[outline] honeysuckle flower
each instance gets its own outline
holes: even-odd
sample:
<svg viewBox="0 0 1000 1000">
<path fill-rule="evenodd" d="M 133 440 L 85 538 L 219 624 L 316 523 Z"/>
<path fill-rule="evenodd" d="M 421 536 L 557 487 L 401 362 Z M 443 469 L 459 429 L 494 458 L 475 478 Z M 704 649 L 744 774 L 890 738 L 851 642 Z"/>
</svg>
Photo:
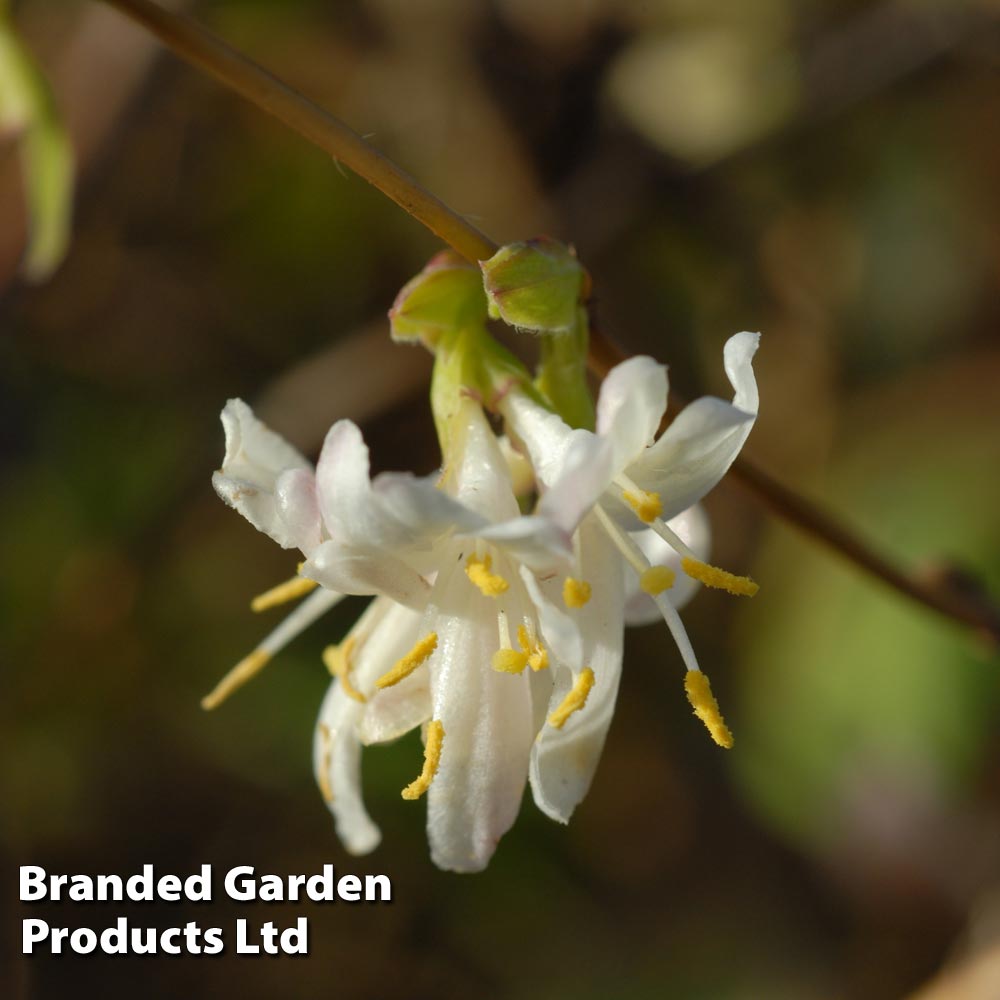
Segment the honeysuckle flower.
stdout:
<svg viewBox="0 0 1000 1000">
<path fill-rule="evenodd" d="M 667 381 L 665 368 L 646 357 L 633 358 L 614 368 L 602 384 L 598 400 L 596 433 L 572 428 L 524 394 L 512 391 L 500 405 L 509 429 L 528 451 L 543 494 L 534 514 L 576 534 L 577 574 L 561 580 L 526 580 L 540 610 L 541 626 L 560 663 L 556 693 L 593 693 L 571 727 L 542 730 L 534 753 L 531 777 L 536 803 L 550 815 L 565 822 L 589 786 L 611 718 L 620 674 L 620 620 L 612 616 L 625 599 L 624 574 L 632 576 L 630 604 L 636 601 L 635 586 L 652 600 L 672 633 L 687 670 L 685 685 L 690 702 L 718 744 L 731 747 L 732 739 L 697 660 L 670 593 L 677 577 L 676 562 L 688 581 L 678 597 L 687 598 L 695 581 L 752 596 L 757 584 L 706 564 L 707 533 L 695 506 L 728 470 L 750 432 L 758 409 L 758 395 L 751 364 L 759 336 L 741 332 L 727 342 L 724 353 L 725 369 L 735 392 L 732 404 L 708 396 L 688 405 L 657 440 L 656 435 L 666 409 Z M 649 532 L 673 551 L 672 561 L 652 551 Z"/>
<path fill-rule="evenodd" d="M 388 741 L 419 725 L 425 730 L 426 752 L 424 772 L 404 791 L 404 797 L 428 796 L 428 829 L 433 859 L 439 866 L 461 871 L 481 870 L 517 814 L 539 727 L 562 728 L 586 702 L 586 693 L 566 691 L 553 700 L 552 660 L 544 637 L 537 580 L 568 566 L 572 551 L 569 534 L 543 517 L 521 518 L 504 453 L 478 402 L 464 397 L 451 419 L 449 457 L 439 482 L 393 473 L 370 479 L 367 449 L 356 426 L 343 420 L 330 430 L 314 472 L 302 455 L 259 422 L 245 404 L 232 400 L 222 414 L 227 441 L 225 460 L 213 481 L 220 496 L 281 545 L 300 549 L 305 558 L 297 577 L 254 602 L 259 610 L 320 586 L 204 700 L 210 708 L 261 668 L 276 651 L 347 593 L 378 595 L 344 641 L 323 655 L 334 678 L 320 714 L 313 747 L 317 780 L 345 846 L 358 854 L 373 849 L 380 836 L 364 807 L 360 790 L 361 745 Z M 608 634 L 620 633 L 623 594 L 609 586 Z"/>
</svg>

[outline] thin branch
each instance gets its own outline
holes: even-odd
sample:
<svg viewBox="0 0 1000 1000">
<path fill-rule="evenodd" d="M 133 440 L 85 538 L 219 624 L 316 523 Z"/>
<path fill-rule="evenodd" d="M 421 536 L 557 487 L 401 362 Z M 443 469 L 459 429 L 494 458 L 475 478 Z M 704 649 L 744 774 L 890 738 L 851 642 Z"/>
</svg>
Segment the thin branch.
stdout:
<svg viewBox="0 0 1000 1000">
<path fill-rule="evenodd" d="M 460 254 L 473 262 L 489 258 L 498 247 L 486 236 L 424 188 L 414 179 L 342 122 L 209 32 L 191 18 L 165 10 L 149 0 L 104 0 L 111 6 L 146 28 L 174 53 L 299 133 L 373 185 Z"/>
<path fill-rule="evenodd" d="M 169 12 L 149 0 L 103 0 L 129 18 L 147 28 L 173 52 L 284 123 L 376 187 L 472 263 L 490 257 L 498 248 L 490 239 L 429 192 L 346 125 L 204 29 L 190 18 Z M 779 517 L 793 524 L 869 574 L 908 597 L 952 619 L 976 628 L 1000 645 L 1000 611 L 979 589 L 962 585 L 958 573 L 943 573 L 935 580 L 922 580 L 901 570 L 825 512 L 772 478 L 745 456 L 736 460 L 730 472 Z M 592 371 L 601 376 L 625 356 L 613 341 L 593 330 L 589 360 Z"/>
</svg>

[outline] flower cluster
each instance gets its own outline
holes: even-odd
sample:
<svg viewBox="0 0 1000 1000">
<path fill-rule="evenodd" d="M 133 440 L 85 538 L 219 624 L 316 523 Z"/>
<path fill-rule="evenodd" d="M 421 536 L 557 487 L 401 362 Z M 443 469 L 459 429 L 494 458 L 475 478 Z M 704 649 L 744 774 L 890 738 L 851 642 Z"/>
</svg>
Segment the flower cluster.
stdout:
<svg viewBox="0 0 1000 1000">
<path fill-rule="evenodd" d="M 381 837 L 363 805 L 360 778 L 361 747 L 391 741 L 420 726 L 425 747 L 422 771 L 402 792 L 404 799 L 426 798 L 432 860 L 443 869 L 481 871 L 516 818 L 526 781 L 540 810 L 566 823 L 591 783 L 612 717 L 622 665 L 624 626 L 663 617 L 685 662 L 688 698 L 718 744 L 733 744 L 677 613 L 699 583 L 751 595 L 757 585 L 707 564 L 709 528 L 698 502 L 726 472 L 752 428 L 759 402 L 751 364 L 758 335 L 739 333 L 725 347 L 725 368 L 735 393 L 732 403 L 705 397 L 686 407 L 658 437 L 667 402 L 666 369 L 647 357 L 634 358 L 612 370 L 600 388 L 593 428 L 570 425 L 546 391 L 559 373 L 532 380 L 485 332 L 487 300 L 479 274 L 448 259 L 435 262 L 402 293 L 391 314 L 397 339 L 419 339 L 437 354 L 432 400 L 443 452 L 442 471 L 432 479 L 390 472 L 371 478 L 367 448 L 356 425 L 343 419 L 330 429 L 315 467 L 234 399 L 222 412 L 227 452 L 213 485 L 223 499 L 284 548 L 298 549 L 303 558 L 296 578 L 255 599 L 257 610 L 300 596 L 306 599 L 204 699 L 210 709 L 256 672 L 284 645 L 347 594 L 374 598 L 344 640 L 323 653 L 333 680 L 321 708 L 313 743 L 316 779 L 344 844 L 353 854 L 372 851 Z M 502 437 L 492 428 L 490 411 L 504 422 Z"/>
</svg>

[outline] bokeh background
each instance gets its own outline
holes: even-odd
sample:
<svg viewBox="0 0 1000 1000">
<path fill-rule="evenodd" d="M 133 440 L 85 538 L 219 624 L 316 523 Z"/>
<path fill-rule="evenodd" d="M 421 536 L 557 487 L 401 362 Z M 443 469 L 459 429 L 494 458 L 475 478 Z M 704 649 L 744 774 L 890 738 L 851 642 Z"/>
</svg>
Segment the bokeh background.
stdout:
<svg viewBox="0 0 1000 1000">
<path fill-rule="evenodd" d="M 299 639 L 259 679 L 210 716 L 198 698 L 274 624 L 249 612 L 249 597 L 292 573 L 294 561 L 221 504 L 209 486 L 222 449 L 219 408 L 238 395 L 309 453 L 338 416 L 362 422 L 378 467 L 431 470 L 438 460 L 425 400 L 428 360 L 416 349 L 390 346 L 384 314 L 396 291 L 439 246 L 413 220 L 303 141 L 168 55 L 101 3 L 24 0 L 14 12 L 70 123 L 80 165 L 73 249 L 51 282 L 30 288 L 17 275 L 24 229 L 17 162 L 9 140 L 0 149 L 0 544 L 2 969 L 8 997 L 273 997 L 776 998 L 1000 998 L 1000 661 L 984 639 L 905 601 L 776 522 L 740 486 L 725 484 L 710 497 L 717 561 L 762 583 L 752 603 L 703 592 L 684 616 L 738 740 L 728 755 L 713 747 L 683 700 L 681 662 L 664 627 L 630 632 L 618 711 L 593 789 L 567 829 L 546 821 L 529 800 L 486 874 L 462 877 L 435 871 L 426 855 L 423 806 L 398 797 L 420 765 L 417 737 L 365 754 L 365 793 L 385 839 L 372 857 L 355 861 L 341 850 L 311 778 L 311 728 L 327 679 L 319 655 L 360 610 L 354 602 Z M 961 565 L 1000 591 L 1000 127 L 1000 7 L 991 0 L 753 0 L 219 0 L 189 5 L 198 18 L 353 125 L 499 242 L 545 233 L 573 242 L 592 273 L 601 325 L 630 351 L 655 353 L 684 394 L 725 390 L 720 345 L 740 328 L 764 331 L 757 369 L 764 406 L 748 450 L 764 467 L 837 513 L 902 563 L 928 572 Z M 277 872 L 388 872 L 396 887 L 392 905 L 19 907 L 15 865 L 38 863 L 57 873 L 191 872 L 203 862 Z M 308 959 L 20 957 L 20 917 L 38 914 L 57 924 L 102 926 L 124 913 L 138 926 L 311 918 Z"/>
</svg>

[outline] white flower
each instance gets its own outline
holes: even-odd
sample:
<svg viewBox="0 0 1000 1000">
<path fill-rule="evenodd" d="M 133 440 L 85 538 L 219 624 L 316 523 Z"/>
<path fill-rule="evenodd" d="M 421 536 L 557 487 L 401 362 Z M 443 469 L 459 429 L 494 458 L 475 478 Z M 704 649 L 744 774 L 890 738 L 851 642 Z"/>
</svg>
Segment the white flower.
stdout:
<svg viewBox="0 0 1000 1000">
<path fill-rule="evenodd" d="M 531 778 L 536 803 L 550 816 L 565 822 L 590 786 L 614 707 L 621 667 L 621 606 L 626 603 L 634 620 L 649 620 L 649 600 L 643 606 L 638 594 L 649 597 L 669 627 L 687 668 L 686 689 L 696 712 L 720 746 L 732 743 L 677 612 L 698 581 L 744 595 L 756 592 L 755 583 L 705 564 L 708 542 L 707 524 L 696 504 L 728 470 L 752 428 L 759 403 L 751 364 L 759 336 L 741 332 L 726 342 L 725 368 L 736 393 L 732 404 L 706 396 L 687 406 L 658 440 L 654 440 L 666 408 L 667 381 L 665 368 L 646 357 L 633 358 L 616 367 L 602 383 L 597 408 L 597 434 L 573 429 L 524 394 L 513 392 L 500 404 L 510 430 L 525 445 L 544 493 L 534 514 L 576 534 L 577 576 L 558 581 L 525 580 L 539 607 L 542 630 L 558 658 L 557 693 L 594 688 L 585 708 L 564 728 L 543 728 L 533 755 Z M 678 568 L 683 571 L 682 586 L 671 596 Z"/>
<path fill-rule="evenodd" d="M 463 871 L 483 869 L 519 810 L 535 735 L 544 721 L 553 689 L 538 615 L 521 574 L 546 573 L 569 561 L 570 537 L 543 518 L 522 519 L 501 448 L 478 403 L 464 399 L 453 421 L 449 460 L 438 484 L 405 474 L 384 474 L 371 481 L 367 449 L 356 426 L 343 420 L 330 429 L 314 474 L 303 457 L 258 422 L 246 405 L 233 400 L 222 414 L 227 436 L 226 460 L 213 482 L 222 497 L 283 546 L 298 546 L 306 557 L 299 576 L 256 602 L 262 608 L 323 584 L 205 699 L 210 708 L 263 666 L 280 647 L 346 593 L 378 595 L 344 641 L 323 655 L 335 679 L 321 709 L 313 748 L 317 779 L 346 847 L 359 854 L 374 848 L 380 836 L 361 803 L 360 750 L 363 744 L 389 742 L 415 726 L 424 726 L 427 742 L 424 773 L 403 792 L 410 799 L 428 793 L 428 829 L 434 861 L 442 867 Z M 492 529 L 502 537 L 485 541 L 476 537 Z"/>
</svg>

